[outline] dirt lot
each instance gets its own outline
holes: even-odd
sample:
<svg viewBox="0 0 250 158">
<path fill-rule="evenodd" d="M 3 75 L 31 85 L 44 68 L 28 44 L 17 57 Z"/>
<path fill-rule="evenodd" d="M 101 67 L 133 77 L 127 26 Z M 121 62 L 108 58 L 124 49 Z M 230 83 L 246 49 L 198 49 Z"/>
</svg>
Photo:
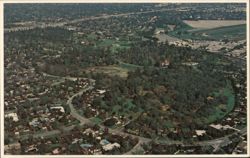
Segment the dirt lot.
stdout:
<svg viewBox="0 0 250 158">
<path fill-rule="evenodd" d="M 196 21 L 192 20 L 184 20 L 183 22 L 194 28 L 193 30 L 208 29 L 217 28 L 219 27 L 230 26 L 244 24 L 246 24 L 246 21 L 244 20 L 200 20 Z"/>
</svg>

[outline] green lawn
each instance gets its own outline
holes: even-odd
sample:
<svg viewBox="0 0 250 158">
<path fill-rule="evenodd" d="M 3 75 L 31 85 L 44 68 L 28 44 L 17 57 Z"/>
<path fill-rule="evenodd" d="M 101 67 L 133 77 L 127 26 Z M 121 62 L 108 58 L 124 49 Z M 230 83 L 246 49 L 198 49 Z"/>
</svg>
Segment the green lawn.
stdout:
<svg viewBox="0 0 250 158">
<path fill-rule="evenodd" d="M 114 44 L 113 43 L 111 50 L 112 53 L 116 53 L 120 51 L 121 50 L 128 49 L 131 47 L 128 45 Z"/>
<path fill-rule="evenodd" d="M 92 33 L 88 35 L 87 38 L 89 40 L 94 40 L 98 37 L 93 33 Z"/>
<path fill-rule="evenodd" d="M 194 31 L 190 31 L 194 28 L 184 23 L 181 26 L 177 27 L 174 31 L 170 31 L 168 34 L 168 35 L 182 39 L 186 39 L 203 40 L 222 40 L 226 39 L 231 40 L 238 40 L 245 39 L 246 37 L 246 25 L 244 24 L 232 26 L 228 26 L 210 29 L 206 29 Z M 206 36 L 203 35 L 206 34 Z"/>
<path fill-rule="evenodd" d="M 194 31 L 193 33 L 197 34 L 198 36 L 202 36 L 203 33 L 207 34 L 208 36 L 202 38 L 206 38 L 214 40 L 232 39 L 242 39 L 246 38 L 246 25 L 241 25 L 229 26 L 217 28 L 204 30 Z"/>
<path fill-rule="evenodd" d="M 98 117 L 94 117 L 90 119 L 92 121 L 96 124 L 100 124 L 103 120 Z"/>
<path fill-rule="evenodd" d="M 181 26 L 180 25 L 178 26 L 177 27 L 175 30 L 168 32 L 168 35 L 179 38 L 184 39 L 191 39 L 193 38 L 192 34 L 187 31 L 193 29 L 192 27 L 188 25 L 183 22 Z"/>
<path fill-rule="evenodd" d="M 213 114 L 208 116 L 209 117 L 204 118 L 205 123 L 209 123 L 208 124 L 220 119 L 224 118 L 228 113 L 232 111 L 234 107 L 235 99 L 234 93 L 230 82 L 228 80 L 227 84 L 227 88 L 226 86 L 221 92 L 218 92 L 214 93 L 216 97 L 217 96 L 222 95 L 226 97 L 227 97 L 227 104 L 225 105 L 215 105 Z M 226 109 L 226 111 L 222 111 L 222 109 Z"/>
<path fill-rule="evenodd" d="M 96 46 L 99 47 L 111 47 L 110 50 L 111 48 L 111 53 L 115 53 L 119 52 L 119 50 L 127 49 L 131 48 L 130 47 L 131 42 L 127 41 L 118 41 L 111 39 L 103 39 L 105 40 L 98 41 Z"/>
<path fill-rule="evenodd" d="M 110 39 L 106 39 L 101 41 L 96 45 L 99 47 L 104 47 L 111 46 L 115 41 Z"/>
<path fill-rule="evenodd" d="M 132 64 L 126 63 L 119 61 L 119 66 L 122 68 L 124 68 L 128 70 L 134 70 L 138 68 L 142 68 L 142 66 Z"/>
</svg>

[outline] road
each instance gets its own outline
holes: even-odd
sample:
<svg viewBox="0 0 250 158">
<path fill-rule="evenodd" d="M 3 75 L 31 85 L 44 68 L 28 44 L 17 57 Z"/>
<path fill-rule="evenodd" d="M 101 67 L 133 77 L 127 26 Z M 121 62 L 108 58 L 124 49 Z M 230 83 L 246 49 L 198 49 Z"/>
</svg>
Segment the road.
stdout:
<svg viewBox="0 0 250 158">
<path fill-rule="evenodd" d="M 67 103 L 69 106 L 71 111 L 71 115 L 80 122 L 81 126 L 83 124 L 93 124 L 91 120 L 90 122 L 90 120 L 86 118 L 81 116 L 82 115 L 79 115 L 77 111 L 74 107 L 72 103 L 72 101 L 76 96 L 80 96 L 85 92 L 94 88 L 93 86 L 86 86 L 85 88 L 74 95 L 68 99 Z"/>
<path fill-rule="evenodd" d="M 95 80 L 91 79 L 89 84 L 87 85 L 80 91 L 68 99 L 67 103 L 69 106 L 71 110 L 71 115 L 81 122 L 81 125 L 86 124 L 94 124 L 90 119 L 86 118 L 83 116 L 78 114 L 72 103 L 72 101 L 74 97 L 82 95 L 85 92 L 93 89 L 95 84 Z M 138 143 L 129 151 L 124 154 L 129 155 L 130 155 L 137 151 L 142 149 L 141 145 L 145 143 L 148 143 L 153 140 L 151 139 L 139 136 L 133 135 L 134 134 L 125 133 L 123 130 L 123 128 L 115 129 L 107 128 L 109 129 L 109 133 L 113 133 L 118 135 L 129 136 L 133 138 L 138 138 Z M 208 145 L 219 145 L 223 143 L 224 142 L 229 142 L 229 137 L 233 134 L 216 139 L 207 141 L 203 141 L 195 143 L 195 144 L 203 146 Z M 183 144 L 181 143 L 183 142 L 179 141 L 170 140 L 172 141 L 167 140 L 169 141 L 159 141 L 159 143 L 172 144 Z M 246 134 L 247 130 L 247 128 L 245 128 L 240 131 L 240 134 Z M 64 77 L 62 78 L 74 80 L 77 78 L 73 77 Z M 106 128 L 108 127 L 106 127 L 102 125 L 98 125 L 102 128 Z M 55 77 L 60 77 L 58 76 L 52 76 Z M 233 133 L 234 134 L 238 132 Z"/>
<path fill-rule="evenodd" d="M 82 22 L 90 20 L 94 20 L 105 19 L 115 17 L 120 17 L 132 15 L 137 15 L 149 13 L 160 12 L 170 11 L 174 11 L 176 9 L 161 9 L 157 10 L 153 10 L 147 11 L 135 12 L 129 13 L 113 14 L 100 16 L 94 17 L 87 17 L 73 20 L 62 22 L 52 23 L 48 24 L 42 23 L 35 24 L 32 26 L 26 27 L 28 26 L 18 27 L 10 28 L 6 28 L 5 27 L 4 32 L 14 32 L 18 31 L 29 30 L 37 28 L 57 27 L 61 27 L 66 25 L 68 24 L 72 24 L 80 22 Z M 29 24 L 30 26 L 30 23 Z"/>
<path fill-rule="evenodd" d="M 195 144 L 203 146 L 207 145 L 211 145 L 220 144 L 226 141 L 229 141 L 229 137 L 237 133 L 241 133 L 239 134 L 242 135 L 247 134 L 247 127 L 246 127 L 242 129 L 238 132 L 235 132 L 231 134 L 227 135 L 223 137 L 211 140 L 198 142 Z"/>
<path fill-rule="evenodd" d="M 80 125 L 87 124 L 94 124 L 90 119 L 86 118 L 83 116 L 78 114 L 77 110 L 75 109 L 73 103 L 72 105 L 72 101 L 75 97 L 80 96 L 85 92 L 94 88 L 94 84 L 95 84 L 94 80 L 90 80 L 92 81 L 87 85 L 80 91 L 68 99 L 67 103 L 69 106 L 71 111 L 71 115 L 76 119 L 79 121 L 80 121 Z M 138 136 L 133 135 L 128 133 L 123 132 L 123 128 L 116 129 L 112 129 L 105 126 L 101 124 L 99 126 L 103 129 L 108 128 L 110 133 L 116 134 L 118 135 L 129 136 L 133 138 L 138 138 L 139 141 L 138 141 L 137 145 L 132 148 L 129 152 L 125 153 L 126 154 L 132 153 L 132 152 L 137 150 L 140 146 L 143 143 L 147 143 L 152 140 L 151 139 Z"/>
<path fill-rule="evenodd" d="M 96 80 L 86 78 L 68 77 L 64 77 L 56 76 L 45 73 L 42 75 L 57 78 L 72 80 L 83 79 L 91 81 L 83 88 L 83 89 L 76 93 L 67 100 L 67 105 L 69 105 L 71 111 L 71 115 L 80 122 L 80 126 L 86 124 L 94 124 L 91 120 L 79 114 L 72 103 L 72 101 L 75 97 L 80 96 L 86 91 L 94 89 L 95 81 Z M 150 141 L 154 141 L 163 144 L 169 144 L 167 145 L 176 144 L 184 144 L 184 143 L 180 141 L 170 140 L 152 140 L 152 139 L 139 136 L 124 132 L 122 128 L 112 129 L 100 124 L 99 126 L 104 129 L 104 128 L 108 128 L 110 133 L 111 133 L 124 136 L 129 136 L 134 139 L 136 138 L 138 139 L 138 143 L 129 151 L 123 154 L 126 155 L 132 155 L 133 153 L 143 149 L 141 145 L 149 143 Z M 221 144 L 229 142 L 229 137 L 233 135 L 233 134 L 240 133 L 242 135 L 246 134 L 247 132 L 247 127 L 245 127 L 238 132 L 234 132 L 234 133 L 223 137 L 211 140 L 205 141 L 201 141 L 193 143 L 192 145 L 197 145 L 204 146 L 209 145 L 219 147 Z M 27 139 L 31 136 L 34 138 L 43 137 L 47 137 L 59 134 L 62 132 L 59 130 L 51 130 L 53 131 L 49 131 L 41 133 L 41 132 L 33 134 L 25 135 L 19 137 L 23 139 Z M 65 131 L 69 131 L 73 129 L 75 127 L 73 124 L 72 126 L 66 127 L 61 127 L 61 129 Z"/>
<path fill-rule="evenodd" d="M 35 24 L 34 26 L 28 27 L 21 27 L 6 29 L 3 30 L 6 32 L 13 32 L 17 31 L 28 30 L 36 28 L 58 27 L 60 27 L 64 26 L 68 24 L 72 24 L 82 22 L 89 20 L 94 20 L 105 19 L 115 17 L 120 17 L 133 15 L 137 15 L 156 12 L 161 12 L 170 11 L 174 9 L 162 9 L 160 10 L 155 10 L 140 12 L 117 14 L 107 15 L 95 17 L 91 17 L 78 19 L 65 22 L 63 22 L 47 24 L 41 23 L 43 24 Z M 91 120 L 80 115 L 74 107 L 72 103 L 72 101 L 76 96 L 80 96 L 85 92 L 94 88 L 95 80 L 90 79 L 86 78 L 69 77 L 62 77 L 43 73 L 44 76 L 65 79 L 73 81 L 75 81 L 78 79 L 85 79 L 90 81 L 90 83 L 84 87 L 81 91 L 78 92 L 68 99 L 67 103 L 69 106 L 71 111 L 71 115 L 75 118 L 80 121 L 80 125 L 87 124 L 94 124 Z M 133 138 L 138 138 L 138 143 L 129 151 L 124 154 L 129 155 L 130 155 L 137 151 L 142 149 L 141 145 L 145 143 L 149 143 L 152 139 L 147 138 L 130 134 L 128 133 L 123 132 L 123 128 L 117 129 L 113 129 L 109 128 L 109 132 L 112 133 L 120 135 L 129 136 Z M 219 145 L 226 141 L 229 141 L 229 138 L 232 134 L 213 140 L 196 142 L 195 144 L 203 146 L 208 145 Z M 46 137 L 56 135 L 61 133 L 61 131 L 59 130 L 51 130 L 53 131 L 49 131 L 41 133 L 36 133 L 32 135 L 32 136 L 36 138 L 41 137 Z M 159 141 L 162 143 L 171 144 L 181 143 L 183 142 L 177 141 Z M 76 126 L 70 126 L 68 127 L 63 127 L 61 128 L 68 131 L 71 130 Z M 247 130 L 246 129 L 248 128 L 244 127 L 240 132 L 240 134 L 246 134 Z M 24 138 L 24 139 L 29 137 L 31 135 L 25 135 L 20 137 Z M 106 126 L 100 125 L 101 128 L 107 128 Z M 239 58 L 238 60 L 243 60 Z"/>
<path fill-rule="evenodd" d="M 143 151 L 143 149 L 141 145 L 144 143 L 149 143 L 147 142 L 142 142 L 140 139 L 137 144 L 129 151 L 123 154 L 124 155 L 132 155 L 137 152 L 139 151 Z"/>
<path fill-rule="evenodd" d="M 96 81 L 92 79 L 88 79 L 90 82 L 80 91 L 75 94 L 67 100 L 67 105 L 69 105 L 71 111 L 71 115 L 80 122 L 80 125 L 89 124 L 94 124 L 91 120 L 81 115 L 80 116 L 72 103 L 72 101 L 75 97 L 80 96 L 86 91 L 94 89 L 95 82 Z M 141 144 L 150 142 L 151 140 L 151 139 L 139 136 L 138 136 L 123 132 L 123 128 L 116 129 L 112 129 L 100 124 L 99 126 L 104 129 L 104 128 L 108 128 L 110 133 L 116 134 L 118 135 L 129 136 L 133 138 L 133 139 L 137 138 L 139 140 L 138 143 L 128 152 L 124 154 L 133 154 L 131 153 L 137 150 L 141 147 Z M 45 73 L 42 74 L 45 76 L 57 78 L 72 80 L 76 80 L 78 78 L 74 77 L 64 77 L 56 76 Z M 60 133 L 58 132 L 60 131 L 55 131 L 53 132 L 49 132 L 43 135 L 38 134 L 36 137 L 42 136 L 46 136 L 56 134 Z M 83 79 L 87 80 L 87 78 L 80 78 Z"/>
<path fill-rule="evenodd" d="M 43 137 L 47 137 L 59 134 L 61 133 L 61 130 L 50 130 L 52 131 L 41 132 L 37 132 L 33 134 L 29 134 L 23 135 L 20 136 L 21 139 L 28 139 L 29 137 L 38 138 Z M 70 126 L 65 126 L 59 127 L 64 131 L 71 131 L 75 126 L 76 125 L 72 125 Z"/>
</svg>

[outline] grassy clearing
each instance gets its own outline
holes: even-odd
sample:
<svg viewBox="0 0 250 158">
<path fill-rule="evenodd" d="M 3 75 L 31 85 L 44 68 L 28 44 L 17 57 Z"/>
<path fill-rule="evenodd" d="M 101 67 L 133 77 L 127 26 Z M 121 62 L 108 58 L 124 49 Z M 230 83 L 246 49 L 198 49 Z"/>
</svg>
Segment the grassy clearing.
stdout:
<svg viewBox="0 0 250 158">
<path fill-rule="evenodd" d="M 184 25 L 177 27 L 174 31 L 170 31 L 168 34 L 171 36 L 176 37 L 182 39 L 204 40 L 222 40 L 226 39 L 231 40 L 241 40 L 246 38 L 246 26 L 245 24 L 230 26 L 226 26 L 214 28 L 207 28 L 209 29 L 204 28 L 195 30 L 194 28 L 184 23 Z"/>
<path fill-rule="evenodd" d="M 104 47 L 111 46 L 115 41 L 110 39 L 106 39 L 101 41 L 96 45 L 99 47 Z"/>
<path fill-rule="evenodd" d="M 121 50 L 128 49 L 131 47 L 128 45 L 114 44 L 113 43 L 111 50 L 112 53 L 116 53 L 120 51 Z"/>
<path fill-rule="evenodd" d="M 85 72 L 90 73 L 102 73 L 107 74 L 112 76 L 116 76 L 116 75 L 120 77 L 125 78 L 128 76 L 128 69 L 126 69 L 116 65 L 112 65 L 108 66 L 100 66 L 90 67 L 85 69 L 84 68 Z"/>
<path fill-rule="evenodd" d="M 120 50 L 129 49 L 131 44 L 131 42 L 127 41 L 120 41 L 116 42 L 115 44 L 113 44 L 111 49 L 112 53 L 116 53 L 120 51 Z"/>
<path fill-rule="evenodd" d="M 98 44 L 95 46 L 100 47 L 110 47 L 111 53 L 116 53 L 120 51 L 120 50 L 129 49 L 130 47 L 131 42 L 127 41 L 120 41 L 109 39 L 104 39 L 106 40 L 102 40 L 96 43 Z"/>
<path fill-rule="evenodd" d="M 97 36 L 94 34 L 92 33 L 88 35 L 87 38 L 89 40 L 96 40 Z"/>
<path fill-rule="evenodd" d="M 134 108 L 136 105 L 133 104 L 131 99 L 127 99 L 125 103 L 124 102 L 124 106 L 128 109 Z"/>
<path fill-rule="evenodd" d="M 243 25 L 230 26 L 217 28 L 213 29 L 204 30 L 198 31 L 193 32 L 199 36 L 202 36 L 202 34 L 206 34 L 206 36 L 205 38 L 216 40 L 231 39 L 242 39 L 246 38 L 246 25 L 243 24 Z"/>
<path fill-rule="evenodd" d="M 227 114 L 233 110 L 235 101 L 235 98 L 232 87 L 229 81 L 227 83 L 227 87 L 225 88 L 220 92 L 219 92 L 214 93 L 216 97 L 217 96 L 221 95 L 226 97 L 227 99 L 227 103 L 226 105 L 220 104 L 222 105 L 216 105 L 216 107 L 214 107 L 214 111 L 213 114 L 206 118 L 205 119 L 205 123 L 211 123 L 217 120 L 221 119 L 227 115 Z"/>
<path fill-rule="evenodd" d="M 132 64 L 126 63 L 119 61 L 119 66 L 122 68 L 126 69 L 130 71 L 132 71 L 138 68 L 142 68 L 142 66 Z"/>
<path fill-rule="evenodd" d="M 100 124 L 103 120 L 98 117 L 94 117 L 89 119 L 96 124 Z"/>
<path fill-rule="evenodd" d="M 102 73 L 107 74 L 111 76 L 118 76 L 120 77 L 125 78 L 129 75 L 128 74 L 129 71 L 133 71 L 137 69 L 137 68 L 141 68 L 142 66 L 126 63 L 119 61 L 119 64 L 117 65 L 101 66 L 97 66 L 85 68 L 84 71 L 87 73 Z"/>
<path fill-rule="evenodd" d="M 194 28 L 201 29 L 211 29 L 220 27 L 231 26 L 237 25 L 246 24 L 246 21 L 244 20 L 184 20 L 183 22 L 190 26 Z"/>
<path fill-rule="evenodd" d="M 192 39 L 192 36 L 189 32 L 188 34 L 188 30 L 194 29 L 192 27 L 184 23 L 181 25 L 177 26 L 174 30 L 169 32 L 168 35 L 179 38 L 184 39 Z"/>
<path fill-rule="evenodd" d="M 166 34 L 156 34 L 155 37 L 160 41 L 158 42 L 163 42 L 163 43 L 167 41 L 170 42 L 174 42 L 179 41 L 179 39 L 175 37 L 170 36 Z"/>
<path fill-rule="evenodd" d="M 136 119 L 144 110 L 140 108 L 137 111 L 131 110 L 137 106 L 134 104 L 133 104 L 132 100 L 127 98 L 122 98 L 120 97 L 117 99 L 121 101 L 119 102 L 123 102 L 122 105 L 117 105 L 113 106 L 111 112 L 110 110 L 110 114 L 114 113 L 112 112 L 116 113 L 117 116 L 121 116 L 122 115 L 126 117 L 132 117 L 132 119 Z"/>
</svg>

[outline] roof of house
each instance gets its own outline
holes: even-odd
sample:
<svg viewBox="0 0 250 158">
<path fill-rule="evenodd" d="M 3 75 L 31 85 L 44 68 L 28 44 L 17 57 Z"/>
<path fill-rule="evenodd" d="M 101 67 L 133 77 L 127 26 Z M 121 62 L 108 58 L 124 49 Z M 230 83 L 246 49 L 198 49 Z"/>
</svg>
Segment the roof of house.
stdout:
<svg viewBox="0 0 250 158">
<path fill-rule="evenodd" d="M 100 142 L 101 145 L 106 145 L 111 143 L 108 141 L 109 140 L 104 139 L 103 138 Z"/>
<path fill-rule="evenodd" d="M 116 148 L 120 148 L 120 144 L 116 143 L 112 143 L 114 144 L 108 144 L 103 146 L 103 149 L 106 151 L 113 150 L 116 146 Z"/>
</svg>

